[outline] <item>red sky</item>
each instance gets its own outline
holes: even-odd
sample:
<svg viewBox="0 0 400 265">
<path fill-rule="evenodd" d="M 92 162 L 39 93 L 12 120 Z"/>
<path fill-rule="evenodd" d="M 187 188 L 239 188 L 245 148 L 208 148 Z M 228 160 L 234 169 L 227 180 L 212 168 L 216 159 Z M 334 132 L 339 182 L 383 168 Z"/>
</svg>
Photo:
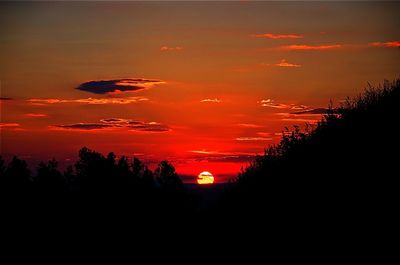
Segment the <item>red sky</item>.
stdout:
<svg viewBox="0 0 400 265">
<path fill-rule="evenodd" d="M 398 77 L 400 62 L 400 3 L 254 2 L 117 2 L 34 3 L 1 3 L 0 15 L 1 143 L 1 155 L 8 159 L 13 155 L 18 155 L 32 163 L 54 157 L 63 165 L 73 163 L 79 149 L 84 146 L 106 153 L 112 151 L 119 155 L 136 156 L 153 165 L 162 159 L 170 160 L 181 175 L 194 176 L 203 171 L 211 171 L 219 182 L 223 182 L 235 175 L 252 156 L 263 153 L 264 148 L 279 141 L 283 127 L 317 121 L 321 116 L 312 113 L 313 109 L 326 107 L 331 99 L 336 105 L 347 96 L 357 95 L 368 83 L 377 84 L 383 80 Z M 292 113 L 310 111 L 300 114 Z"/>
</svg>

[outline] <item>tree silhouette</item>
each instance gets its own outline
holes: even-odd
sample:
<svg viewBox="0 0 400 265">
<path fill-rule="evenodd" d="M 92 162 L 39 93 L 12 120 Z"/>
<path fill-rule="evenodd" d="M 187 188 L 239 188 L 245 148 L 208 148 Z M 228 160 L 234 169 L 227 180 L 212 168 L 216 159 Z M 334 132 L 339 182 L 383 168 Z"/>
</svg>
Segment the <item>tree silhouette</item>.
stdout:
<svg viewBox="0 0 400 265">
<path fill-rule="evenodd" d="M 4 178 L 5 185 L 9 187 L 9 189 L 15 192 L 22 193 L 26 191 L 31 188 L 32 181 L 31 174 L 26 162 L 14 156 L 11 161 L 8 165 L 5 171 Z"/>
<path fill-rule="evenodd" d="M 83 147 L 79 152 L 79 160 L 75 164 L 76 173 L 78 182 L 81 189 L 86 190 L 90 192 L 100 192 L 107 188 L 107 174 L 113 170 L 109 168 L 114 166 L 114 157 L 111 152 L 107 158 L 107 159 L 101 154 L 97 152 L 91 150 L 85 147 Z"/>
<path fill-rule="evenodd" d="M 54 158 L 51 160 L 47 162 L 49 163 L 40 162 L 37 171 L 37 176 L 34 181 L 40 193 L 58 195 L 66 190 L 66 183 L 64 178 L 62 174 L 58 170 L 58 162 Z"/>
<path fill-rule="evenodd" d="M 162 188 L 168 191 L 175 191 L 181 189 L 182 185 L 182 181 L 181 180 L 178 176 L 173 165 L 169 163 L 170 162 L 164 160 L 160 162 L 154 173 L 157 181 Z"/>
</svg>

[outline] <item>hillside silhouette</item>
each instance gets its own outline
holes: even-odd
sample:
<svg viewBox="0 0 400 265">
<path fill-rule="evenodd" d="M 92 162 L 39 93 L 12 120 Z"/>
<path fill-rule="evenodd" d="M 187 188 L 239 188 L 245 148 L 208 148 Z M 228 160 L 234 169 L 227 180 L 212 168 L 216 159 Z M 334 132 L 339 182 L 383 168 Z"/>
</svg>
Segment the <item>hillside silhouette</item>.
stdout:
<svg viewBox="0 0 400 265">
<path fill-rule="evenodd" d="M 388 222 L 392 221 L 398 206 L 397 198 L 400 140 L 396 131 L 399 114 L 400 92 L 400 79 L 391 82 L 387 81 L 377 87 L 368 86 L 363 93 L 354 98 L 348 98 L 337 108 L 329 107 L 320 122 L 314 126 L 307 126 L 304 131 L 297 126 L 284 130 L 281 142 L 266 149 L 264 155 L 258 157 L 237 176 L 237 182 L 218 210 L 224 209 L 226 213 L 256 217 L 265 214 L 279 222 L 289 222 L 296 219 L 299 224 L 304 220 L 325 224 L 352 224 L 360 227 L 378 220 Z"/>
<path fill-rule="evenodd" d="M 25 161 L 15 157 L 7 164 L 0 156 L 0 182 L 1 202 L 3 211 L 37 217 L 54 214 L 70 218 L 78 216 L 110 216 L 130 220 L 152 216 L 165 217 L 199 215 L 221 217 L 225 216 L 247 217 L 268 216 L 277 222 L 314 217 L 323 220 L 340 222 L 344 219 L 362 221 L 380 218 L 390 219 L 398 205 L 396 200 L 400 141 L 397 132 L 398 109 L 400 101 L 400 78 L 392 82 L 386 81 L 379 87 L 369 86 L 362 94 L 354 98 L 349 98 L 337 108 L 330 107 L 326 109 L 322 120 L 315 126 L 307 125 L 303 131 L 297 126 L 284 130 L 281 143 L 269 147 L 238 175 L 235 183 L 223 187 L 207 188 L 185 187 L 171 163 L 163 160 L 153 172 L 141 161 L 135 157 L 132 161 L 122 155 L 118 160 L 113 152 L 106 156 L 85 147 L 79 151 L 79 160 L 64 172 L 59 172 L 56 159 L 40 163 L 37 168 L 37 174 L 32 174 Z M 201 196 L 210 196 L 210 199 L 201 200 Z M 217 197 L 213 192 L 220 192 Z"/>
</svg>

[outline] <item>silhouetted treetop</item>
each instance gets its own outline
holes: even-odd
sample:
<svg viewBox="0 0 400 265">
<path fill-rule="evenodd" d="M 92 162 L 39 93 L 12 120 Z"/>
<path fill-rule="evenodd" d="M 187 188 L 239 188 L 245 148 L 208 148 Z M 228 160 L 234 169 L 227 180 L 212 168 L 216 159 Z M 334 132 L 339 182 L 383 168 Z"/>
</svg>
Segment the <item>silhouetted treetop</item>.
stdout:
<svg viewBox="0 0 400 265">
<path fill-rule="evenodd" d="M 181 180 L 178 176 L 175 170 L 174 166 L 167 161 L 161 161 L 156 169 L 154 173 L 159 184 L 167 189 L 174 189 L 178 187 L 178 188 L 182 185 L 182 181 Z"/>
</svg>

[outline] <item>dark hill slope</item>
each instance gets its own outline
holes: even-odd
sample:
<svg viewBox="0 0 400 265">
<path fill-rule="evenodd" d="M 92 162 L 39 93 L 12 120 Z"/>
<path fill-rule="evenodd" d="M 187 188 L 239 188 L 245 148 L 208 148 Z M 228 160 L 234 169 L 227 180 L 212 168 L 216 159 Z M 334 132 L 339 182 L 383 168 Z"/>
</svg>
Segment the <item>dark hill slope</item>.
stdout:
<svg viewBox="0 0 400 265">
<path fill-rule="evenodd" d="M 224 207 L 231 213 L 264 215 L 299 218 L 312 216 L 331 219 L 389 218 L 398 208 L 397 195 L 400 164 L 399 153 L 400 141 L 398 129 L 400 98 L 400 79 L 393 82 L 385 81 L 382 86 L 367 88 L 364 93 L 353 99 L 349 99 L 338 108 L 329 110 L 320 123 L 308 132 L 302 132 L 297 128 L 284 136 L 279 144 L 266 149 L 264 156 L 257 157 L 255 161 L 239 175 L 235 187 L 223 203 Z"/>
</svg>

